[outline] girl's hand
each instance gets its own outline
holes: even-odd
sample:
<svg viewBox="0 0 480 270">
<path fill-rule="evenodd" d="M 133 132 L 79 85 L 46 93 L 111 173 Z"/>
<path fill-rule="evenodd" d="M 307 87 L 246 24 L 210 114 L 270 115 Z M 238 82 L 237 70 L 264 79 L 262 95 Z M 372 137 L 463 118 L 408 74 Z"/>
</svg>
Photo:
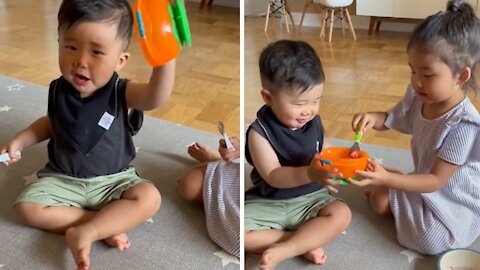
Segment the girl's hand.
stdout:
<svg viewBox="0 0 480 270">
<path fill-rule="evenodd" d="M 352 130 L 355 132 L 364 132 L 374 127 L 376 123 L 377 119 L 375 115 L 376 114 L 368 113 L 359 113 L 355 115 L 354 116 L 352 120 Z"/>
<path fill-rule="evenodd" d="M 357 180 L 347 179 L 348 182 L 352 184 L 357 186 L 378 185 L 384 185 L 388 186 L 388 180 L 391 173 L 385 169 L 375 161 L 370 159 L 365 171 L 356 171 L 356 174 L 361 177 L 361 180 Z"/>
<path fill-rule="evenodd" d="M 232 148 L 228 148 L 227 149 L 226 144 L 224 139 L 220 139 L 219 143 L 219 147 L 218 150 L 223 160 L 230 162 L 239 158 L 240 156 L 240 150 L 239 152 L 240 147 L 240 143 L 239 139 L 235 137 L 230 137 L 230 141 L 234 147 L 232 150 Z"/>
<path fill-rule="evenodd" d="M 341 181 L 333 181 L 332 179 L 337 177 L 341 177 L 337 170 L 332 171 L 324 168 L 317 165 L 319 156 L 319 154 L 316 154 L 307 169 L 307 173 L 312 182 L 316 182 L 323 185 L 332 192 L 337 193 L 338 191 L 337 187 L 341 185 Z"/>
<path fill-rule="evenodd" d="M 16 153 L 18 151 L 22 152 L 23 150 L 23 145 L 18 141 L 14 139 L 15 140 L 10 141 L 8 144 L 3 146 L 0 150 L 0 154 L 6 153 L 8 152 L 10 156 L 10 160 L 2 163 L 3 164 L 6 166 L 8 166 L 21 160 L 21 156 L 18 156 L 13 153 Z"/>
</svg>

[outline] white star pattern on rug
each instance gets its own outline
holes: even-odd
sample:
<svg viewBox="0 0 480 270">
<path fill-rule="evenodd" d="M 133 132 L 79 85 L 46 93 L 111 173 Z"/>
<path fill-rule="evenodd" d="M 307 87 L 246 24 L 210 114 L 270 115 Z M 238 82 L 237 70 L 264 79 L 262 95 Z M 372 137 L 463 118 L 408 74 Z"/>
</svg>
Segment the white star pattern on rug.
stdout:
<svg viewBox="0 0 480 270">
<path fill-rule="evenodd" d="M 408 258 L 408 262 L 410 263 L 414 260 L 418 258 L 419 259 L 423 259 L 424 257 L 418 253 L 414 251 L 410 250 L 406 249 L 408 250 L 404 250 L 401 252 L 399 253 L 404 255 Z"/>
<path fill-rule="evenodd" d="M 0 264 L 0 268 L 3 268 L 5 266 L 2 264 Z"/>
<path fill-rule="evenodd" d="M 149 218 L 145 221 L 148 223 L 154 223 L 153 218 Z"/>
<path fill-rule="evenodd" d="M 0 112 L 5 111 L 7 112 L 11 109 L 13 108 L 8 106 L 2 106 L 4 107 L 0 107 Z"/>
<path fill-rule="evenodd" d="M 381 165 L 383 164 L 383 158 L 374 157 L 375 162 L 376 162 Z"/>
<path fill-rule="evenodd" d="M 138 153 L 140 149 L 140 147 L 135 147 L 135 152 Z"/>
<path fill-rule="evenodd" d="M 17 83 L 16 84 L 7 86 L 7 90 L 10 91 L 18 91 L 25 86 L 22 85 Z"/>
<path fill-rule="evenodd" d="M 28 176 L 24 176 L 23 179 L 27 180 L 25 182 L 25 186 L 30 184 L 37 180 L 38 178 L 36 173 L 38 172 L 34 172 L 34 173 Z"/>
<path fill-rule="evenodd" d="M 238 258 L 229 254 L 224 251 L 214 252 L 213 254 L 218 257 L 221 258 L 223 267 L 229 264 L 229 263 L 240 264 Z"/>
</svg>

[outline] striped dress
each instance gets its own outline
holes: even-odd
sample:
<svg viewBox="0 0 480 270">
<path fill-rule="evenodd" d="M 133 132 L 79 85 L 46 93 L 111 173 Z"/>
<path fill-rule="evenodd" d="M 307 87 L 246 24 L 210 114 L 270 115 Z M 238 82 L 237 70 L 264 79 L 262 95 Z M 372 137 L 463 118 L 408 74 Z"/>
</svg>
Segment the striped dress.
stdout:
<svg viewBox="0 0 480 270">
<path fill-rule="evenodd" d="M 407 91 L 402 101 L 397 104 L 388 114 L 385 125 L 400 132 L 412 135 L 411 143 L 412 153 L 415 168 L 412 174 L 428 174 L 431 170 L 437 157 L 453 164 L 459 165 L 458 169 L 444 186 L 440 190 L 430 193 L 416 193 L 390 189 L 389 198 L 396 225 L 397 237 L 400 243 L 407 248 L 427 254 L 437 254 L 452 248 L 465 248 L 474 242 L 480 235 L 480 115 L 468 98 L 437 119 L 429 120 L 422 117 L 422 101 L 417 97 L 412 88 L 408 87 Z"/>
<path fill-rule="evenodd" d="M 240 255 L 240 167 L 239 163 L 220 161 L 208 163 L 205 175 L 203 186 L 204 210 L 205 208 L 207 229 L 209 235 L 212 240 L 227 252 L 237 257 L 241 256 Z"/>
</svg>

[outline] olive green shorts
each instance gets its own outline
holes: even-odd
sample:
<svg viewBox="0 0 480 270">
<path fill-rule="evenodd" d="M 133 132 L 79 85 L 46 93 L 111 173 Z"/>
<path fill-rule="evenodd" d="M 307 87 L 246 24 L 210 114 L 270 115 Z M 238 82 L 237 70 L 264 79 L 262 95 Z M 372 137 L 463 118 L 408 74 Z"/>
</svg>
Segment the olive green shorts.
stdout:
<svg viewBox="0 0 480 270">
<path fill-rule="evenodd" d="M 337 199 L 331 195 L 327 188 L 301 196 L 290 199 L 279 200 L 267 199 L 250 200 L 245 202 L 244 213 L 244 227 L 245 231 L 269 229 L 286 230 L 292 231 L 297 229 L 306 222 L 314 218 L 318 215 L 319 210 Z"/>
<path fill-rule="evenodd" d="M 147 180 L 140 178 L 133 167 L 124 171 L 114 174 L 89 178 L 77 178 L 54 172 L 38 172 L 39 179 L 26 187 L 18 197 L 15 203 L 25 202 L 39 204 L 47 206 L 70 206 L 97 211 L 101 209 L 112 201 L 120 199 L 122 193 L 131 187 Z"/>
</svg>

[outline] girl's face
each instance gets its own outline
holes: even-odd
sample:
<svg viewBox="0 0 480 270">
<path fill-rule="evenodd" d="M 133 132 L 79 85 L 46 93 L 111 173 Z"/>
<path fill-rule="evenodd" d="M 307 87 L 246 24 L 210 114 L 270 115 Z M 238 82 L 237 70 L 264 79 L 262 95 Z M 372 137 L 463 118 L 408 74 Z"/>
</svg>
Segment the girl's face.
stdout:
<svg viewBox="0 0 480 270">
<path fill-rule="evenodd" d="M 317 114 L 319 110 L 319 104 L 323 88 L 323 84 L 317 84 L 310 89 L 300 94 L 298 92 L 287 90 L 281 90 L 277 93 L 273 95 L 267 90 L 262 90 L 262 95 L 266 104 L 272 108 L 272 110 L 281 123 L 282 123 L 289 128 L 294 129 L 300 128 L 313 119 Z"/>
<path fill-rule="evenodd" d="M 409 50 L 408 53 L 409 65 L 411 69 L 411 85 L 417 94 L 425 104 L 431 104 L 440 103 L 451 104 L 456 104 L 464 99 L 464 94 L 461 88 L 463 84 L 467 81 L 469 77 L 465 80 L 463 72 L 457 74 L 453 74 L 449 66 L 444 62 L 437 55 L 425 53 L 424 51 L 414 47 Z"/>
<path fill-rule="evenodd" d="M 62 76 L 74 86 L 80 93 L 81 97 L 88 97 L 107 83 L 115 71 L 119 71 L 125 64 L 129 56 L 123 49 L 123 43 L 117 36 L 117 25 L 113 23 L 103 22 L 80 22 L 67 29 L 60 30 L 59 41 L 59 64 Z"/>
</svg>

